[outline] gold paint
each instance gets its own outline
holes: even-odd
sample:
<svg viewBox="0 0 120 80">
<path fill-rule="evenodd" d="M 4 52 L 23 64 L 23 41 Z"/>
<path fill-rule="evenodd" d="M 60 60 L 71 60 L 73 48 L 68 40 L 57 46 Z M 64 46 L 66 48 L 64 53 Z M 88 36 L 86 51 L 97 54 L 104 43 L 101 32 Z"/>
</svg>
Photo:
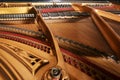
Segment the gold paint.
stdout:
<svg viewBox="0 0 120 80">
<path fill-rule="evenodd" d="M 0 14 L 16 14 L 25 13 L 29 13 L 32 8 L 33 7 L 10 7 L 6 8 L 0 8 Z"/>
</svg>

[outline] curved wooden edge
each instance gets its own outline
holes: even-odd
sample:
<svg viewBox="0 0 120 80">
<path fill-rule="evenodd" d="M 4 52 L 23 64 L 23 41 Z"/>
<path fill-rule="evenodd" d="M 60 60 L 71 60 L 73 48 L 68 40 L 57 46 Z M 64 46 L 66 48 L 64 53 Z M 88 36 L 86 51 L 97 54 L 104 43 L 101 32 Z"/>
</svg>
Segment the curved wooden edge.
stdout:
<svg viewBox="0 0 120 80">
<path fill-rule="evenodd" d="M 61 54 L 60 50 L 56 41 L 52 33 L 47 26 L 42 18 L 40 14 L 38 14 L 37 21 L 39 25 L 39 27 L 43 28 L 42 29 L 49 41 L 50 42 L 53 53 L 58 59 L 59 60 L 61 60 L 58 58 L 60 58 L 59 54 Z M 63 58 L 62 57 L 62 59 L 63 59 Z M 60 61 L 58 61 L 58 62 L 59 62 Z"/>
<path fill-rule="evenodd" d="M 60 49 L 57 42 L 54 37 L 52 33 L 48 27 L 47 28 L 47 24 L 45 24 L 44 20 L 42 18 L 41 14 L 38 14 L 37 17 L 37 21 L 39 25 L 39 28 L 40 26 L 42 30 L 45 34 L 49 41 L 51 45 L 51 50 L 52 48 L 53 53 L 56 57 L 57 62 L 56 66 L 58 66 L 62 68 L 62 69 L 66 71 L 67 74 L 67 72 L 66 68 L 64 64 L 64 60 L 61 52 L 60 53 Z M 66 74 L 64 74 L 64 77 L 68 77 L 68 75 Z"/>
<path fill-rule="evenodd" d="M 0 38 L 0 44 L 0 48 L 4 50 L 2 51 L 8 52 L 5 54 L 1 52 L 2 54 L 0 54 L 0 56 L 2 55 L 3 58 L 5 56 L 7 61 L 17 70 L 15 71 L 21 74 L 19 76 L 23 77 L 23 79 L 14 79 L 17 80 L 26 80 L 27 76 L 26 78 L 25 74 L 22 73 L 25 73 L 18 70 L 21 69 L 26 72 L 27 72 L 26 70 L 30 71 L 27 73 L 32 75 L 30 76 L 32 77 L 36 77 L 32 79 L 33 80 L 33 79 L 38 78 L 37 73 L 40 77 L 39 78 L 40 80 L 41 79 L 46 71 L 54 65 L 56 65 L 57 61 L 55 61 L 56 59 L 52 56 L 48 54 L 44 53 L 44 52 L 37 49 L 29 46 L 29 45 L 22 44 L 18 42 L 13 41 L 6 39 Z M 33 60 L 36 58 L 37 58 L 41 61 L 37 61 L 39 62 L 33 65 L 32 66 L 30 62 L 29 64 L 30 59 Z M 17 52 L 11 49 L 10 47 L 18 49 L 23 50 L 19 52 L 19 50 Z M 13 62 L 10 57 L 6 57 L 9 55 L 15 59 Z M 47 64 L 46 62 L 42 64 L 41 62 L 44 62 L 45 60 L 49 62 Z M 29 54 L 32 55 L 34 56 L 32 57 L 33 58 L 29 57 Z M 24 52 L 28 54 L 26 55 L 25 57 Z M 16 63 L 14 63 L 14 61 L 19 61 Z M 1 47 L 1 45 L 2 45 L 4 46 Z M 13 73 L 14 75 L 14 72 L 10 72 Z M 21 67 L 16 67 L 19 66 Z M 37 80 L 39 79 L 37 79 L 35 79 Z M 28 58 L 27 56 L 28 55 Z M 28 60 L 25 60 L 26 59 Z M 49 63 L 51 64 L 48 64 Z"/>
<path fill-rule="evenodd" d="M 96 13 L 103 17 L 105 17 L 115 21 L 120 22 L 120 16 L 116 15 L 112 13 L 100 10 L 96 9 Z M 106 16 L 106 14 L 107 14 L 107 15 Z"/>
<path fill-rule="evenodd" d="M 0 49 L 1 47 L 0 52 L 3 54 L 0 54 L 0 57 L 2 58 L 0 58 L 2 66 L 4 67 L 2 68 L 8 70 L 4 72 L 7 73 L 5 74 L 10 76 L 11 74 L 11 78 L 9 79 L 14 79 L 12 80 L 17 79 L 19 80 L 24 79 L 33 79 L 33 77 L 29 70 L 26 70 L 28 69 L 19 62 L 19 61 L 14 58 L 11 54 L 15 53 L 9 49 L 5 46 L 1 44 L 0 45 Z M 24 72 L 26 76 L 21 76 L 23 73 Z M 28 76 L 29 76 L 29 78 L 25 77 Z M 9 56 L 9 60 L 7 59 Z M 1 69 L 1 65 L 0 67 Z M 3 72 L 2 74 L 4 74 Z M 16 64 L 18 65 L 15 65 Z"/>
<path fill-rule="evenodd" d="M 120 38 L 118 34 L 116 33 L 115 32 L 107 22 L 103 19 L 94 11 L 93 11 L 91 15 L 92 18 L 96 24 L 98 28 L 104 37 L 107 41 L 110 46 L 118 57 L 120 57 L 120 44 L 119 46 L 120 42 Z"/>
<path fill-rule="evenodd" d="M 97 9 L 93 9 L 92 7 L 83 6 L 79 4 L 72 4 L 74 9 L 80 11 L 90 12 L 94 10 L 97 11 L 95 12 L 101 16 L 114 20 L 120 22 L 120 16 L 117 15 L 110 12 L 108 12 L 101 10 Z M 120 11 L 120 5 L 115 5 L 116 6 Z M 106 14 L 107 14 L 107 15 L 106 16 Z"/>
<path fill-rule="evenodd" d="M 75 10 L 76 11 L 86 12 L 90 12 L 92 10 L 90 9 L 85 6 L 80 5 L 82 4 L 77 4 L 73 3 L 72 6 Z"/>
<path fill-rule="evenodd" d="M 120 36 L 116 33 L 115 32 L 111 27 L 101 16 L 101 15 L 114 20 L 120 21 L 120 17 L 117 16 L 111 13 L 99 10 L 100 11 L 95 11 L 97 10 L 86 6 L 82 6 L 77 4 L 73 4 L 73 6 L 75 6 L 79 8 L 80 11 L 82 7 L 83 8 L 82 11 L 85 11 L 91 13 L 91 16 L 93 20 L 97 26 L 97 27 L 101 33 L 108 43 L 112 49 L 115 53 L 115 55 L 117 55 L 120 59 Z M 103 47 L 102 45 L 101 47 Z"/>
</svg>

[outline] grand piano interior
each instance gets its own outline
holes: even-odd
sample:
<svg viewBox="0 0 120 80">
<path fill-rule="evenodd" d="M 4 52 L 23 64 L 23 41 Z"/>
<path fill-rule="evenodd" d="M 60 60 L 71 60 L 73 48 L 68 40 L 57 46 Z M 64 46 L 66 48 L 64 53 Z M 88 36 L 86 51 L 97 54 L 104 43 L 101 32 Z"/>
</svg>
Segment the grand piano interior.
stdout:
<svg viewBox="0 0 120 80">
<path fill-rule="evenodd" d="M 120 80 L 120 4 L 120 0 L 0 0 L 0 80 Z"/>
</svg>

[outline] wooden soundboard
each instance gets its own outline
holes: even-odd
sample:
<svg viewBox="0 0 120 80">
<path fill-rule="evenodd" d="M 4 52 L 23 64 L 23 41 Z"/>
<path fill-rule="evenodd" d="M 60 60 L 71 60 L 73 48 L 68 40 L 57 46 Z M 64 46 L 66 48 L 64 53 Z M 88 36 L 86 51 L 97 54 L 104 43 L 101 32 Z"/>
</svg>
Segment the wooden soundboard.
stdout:
<svg viewBox="0 0 120 80">
<path fill-rule="evenodd" d="M 5 80 L 17 79 L 20 80 L 24 79 L 25 80 L 120 80 L 120 65 L 119 61 L 120 53 L 120 36 L 119 38 L 120 32 L 120 17 L 112 13 L 93 8 L 89 5 L 84 3 L 75 4 L 71 3 L 36 3 L 1 3 L 0 14 L 0 63 L 1 61 L 0 68 L 0 79 Z M 110 2 L 109 7 L 112 6 Z"/>
</svg>

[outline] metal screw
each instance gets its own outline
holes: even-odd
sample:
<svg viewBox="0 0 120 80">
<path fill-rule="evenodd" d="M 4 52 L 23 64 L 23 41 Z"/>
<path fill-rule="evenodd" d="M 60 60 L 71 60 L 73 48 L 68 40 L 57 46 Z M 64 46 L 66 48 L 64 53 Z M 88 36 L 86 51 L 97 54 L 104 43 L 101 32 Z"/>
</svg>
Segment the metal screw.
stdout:
<svg viewBox="0 0 120 80">
<path fill-rule="evenodd" d="M 55 68 L 55 67 L 51 69 L 50 73 L 51 77 L 56 78 L 60 78 L 61 72 L 62 71 L 58 68 Z"/>
</svg>

